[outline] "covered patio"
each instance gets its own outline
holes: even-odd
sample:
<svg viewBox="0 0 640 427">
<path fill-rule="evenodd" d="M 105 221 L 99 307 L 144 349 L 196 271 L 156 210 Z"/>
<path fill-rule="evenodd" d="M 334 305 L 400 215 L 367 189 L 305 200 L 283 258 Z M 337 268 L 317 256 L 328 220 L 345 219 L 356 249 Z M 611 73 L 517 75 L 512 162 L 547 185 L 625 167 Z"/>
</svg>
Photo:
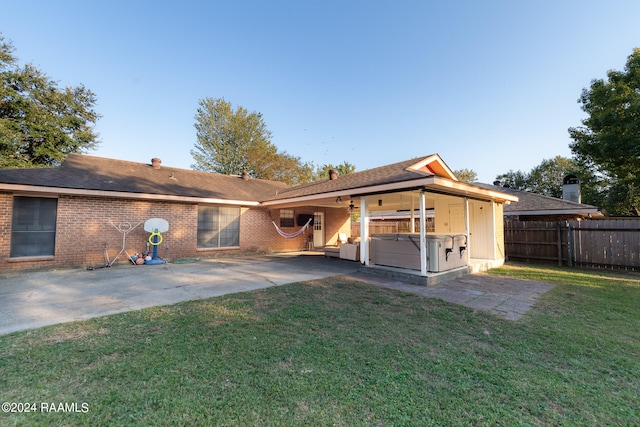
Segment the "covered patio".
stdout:
<svg viewBox="0 0 640 427">
<path fill-rule="evenodd" d="M 271 209 L 291 209 L 312 207 L 314 211 L 313 240 L 315 249 L 340 245 L 339 236 L 350 237 L 350 221 L 356 217 L 360 218 L 359 263 L 377 270 L 417 276 L 427 281 L 442 275 L 459 275 L 486 270 L 504 264 L 503 217 L 503 204 L 519 200 L 513 195 L 460 182 L 440 157 L 436 154 L 424 158 L 407 161 L 331 179 L 288 191 L 261 203 Z M 372 233 L 369 226 L 372 214 L 377 212 L 402 212 L 409 215 L 409 231 L 401 233 Z M 427 228 L 427 217 L 433 223 Z M 332 218 L 334 223 L 329 223 L 325 218 Z"/>
</svg>

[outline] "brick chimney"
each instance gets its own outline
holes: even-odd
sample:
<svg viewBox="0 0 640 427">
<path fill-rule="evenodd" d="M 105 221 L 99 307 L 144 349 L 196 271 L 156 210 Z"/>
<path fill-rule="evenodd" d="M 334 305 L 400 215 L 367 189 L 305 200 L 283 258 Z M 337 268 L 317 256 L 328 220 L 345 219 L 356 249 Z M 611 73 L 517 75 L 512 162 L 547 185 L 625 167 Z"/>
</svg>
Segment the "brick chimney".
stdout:
<svg viewBox="0 0 640 427">
<path fill-rule="evenodd" d="M 151 164 L 154 169 L 160 169 L 161 165 L 161 159 L 159 158 L 152 158 L 151 160 Z"/>
<path fill-rule="evenodd" d="M 329 172 L 329 179 L 332 180 L 337 180 L 338 178 L 338 171 L 335 169 L 331 169 Z"/>
<path fill-rule="evenodd" d="M 581 203 L 581 192 L 580 179 L 575 175 L 571 174 L 564 177 L 563 181 L 562 192 L 562 199 L 572 201 L 577 203 Z"/>
</svg>

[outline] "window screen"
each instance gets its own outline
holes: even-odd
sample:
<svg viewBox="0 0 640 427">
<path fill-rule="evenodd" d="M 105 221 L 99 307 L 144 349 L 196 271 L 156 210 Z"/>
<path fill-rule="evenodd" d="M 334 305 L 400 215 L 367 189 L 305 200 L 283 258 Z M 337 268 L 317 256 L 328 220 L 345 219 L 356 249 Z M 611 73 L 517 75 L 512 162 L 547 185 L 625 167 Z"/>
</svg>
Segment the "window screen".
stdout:
<svg viewBox="0 0 640 427">
<path fill-rule="evenodd" d="M 13 206 L 10 257 L 45 256 L 54 255 L 57 211 L 57 199 L 53 198 L 45 198 L 27 197 L 15 196 L 13 202 Z"/>
<path fill-rule="evenodd" d="M 201 204 L 198 209 L 198 221 L 197 242 L 198 248 L 211 248 L 234 247 L 239 246 L 240 216 L 240 208 L 232 207 L 206 206 Z"/>
</svg>

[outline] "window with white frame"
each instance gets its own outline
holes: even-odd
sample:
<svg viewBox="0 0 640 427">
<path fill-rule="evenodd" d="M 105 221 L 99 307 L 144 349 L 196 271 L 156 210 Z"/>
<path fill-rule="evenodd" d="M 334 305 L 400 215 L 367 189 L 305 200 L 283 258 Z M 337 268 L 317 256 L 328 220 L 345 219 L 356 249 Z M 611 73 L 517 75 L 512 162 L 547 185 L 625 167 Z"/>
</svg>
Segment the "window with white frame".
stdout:
<svg viewBox="0 0 640 427">
<path fill-rule="evenodd" d="M 294 212 L 293 210 L 285 209 L 281 209 L 280 212 L 280 226 L 281 228 L 286 227 L 293 227 L 295 226 L 294 221 Z"/>
<path fill-rule="evenodd" d="M 15 196 L 13 200 L 13 206 L 11 236 L 10 257 L 53 256 L 55 251 L 55 242 L 57 211 L 57 198 L 47 198 Z"/>
<path fill-rule="evenodd" d="M 199 205 L 198 213 L 197 248 L 214 248 L 239 247 L 240 221 L 240 207 L 234 207 L 214 206 L 206 205 Z"/>
</svg>

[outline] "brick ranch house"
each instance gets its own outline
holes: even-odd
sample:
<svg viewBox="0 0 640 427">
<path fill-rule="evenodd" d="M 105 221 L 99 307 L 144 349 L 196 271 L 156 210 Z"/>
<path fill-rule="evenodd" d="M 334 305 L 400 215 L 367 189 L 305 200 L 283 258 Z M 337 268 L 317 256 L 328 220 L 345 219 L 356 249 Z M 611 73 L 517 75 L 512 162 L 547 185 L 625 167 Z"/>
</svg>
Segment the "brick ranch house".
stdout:
<svg viewBox="0 0 640 427">
<path fill-rule="evenodd" d="M 240 176 L 231 176 L 162 166 L 160 159 L 152 159 L 151 164 L 138 163 L 71 153 L 59 167 L 36 169 L 0 169 L 0 269 L 93 265 L 105 263 L 105 250 L 111 260 L 124 249 L 131 255 L 145 250 L 150 233 L 143 229 L 144 220 L 161 217 L 169 222 L 169 230 L 164 233 L 157 255 L 170 259 L 215 256 L 220 254 L 299 250 L 337 245 L 339 236 L 350 235 L 351 214 L 357 211 L 362 217 L 360 262 L 366 265 L 377 264 L 416 270 L 425 276 L 428 272 L 424 259 L 408 267 L 383 261 L 378 249 L 387 244 L 386 237 L 369 236 L 367 217 L 370 213 L 381 209 L 435 211 L 435 233 L 451 236 L 462 236 L 458 256 L 468 264 L 472 258 L 488 261 L 491 266 L 504 262 L 504 244 L 502 232 L 503 204 L 517 201 L 517 197 L 498 190 L 487 189 L 460 182 L 437 154 L 380 167 L 305 185 L 290 187 L 283 183 Z M 411 241 L 418 239 L 417 252 L 409 256 L 424 257 L 427 236 L 420 241 L 419 230 L 412 230 Z M 298 231 L 311 218 L 313 224 L 295 238 L 284 238 L 275 226 L 287 235 Z M 118 262 L 128 262 L 127 256 L 120 256 Z"/>
</svg>

